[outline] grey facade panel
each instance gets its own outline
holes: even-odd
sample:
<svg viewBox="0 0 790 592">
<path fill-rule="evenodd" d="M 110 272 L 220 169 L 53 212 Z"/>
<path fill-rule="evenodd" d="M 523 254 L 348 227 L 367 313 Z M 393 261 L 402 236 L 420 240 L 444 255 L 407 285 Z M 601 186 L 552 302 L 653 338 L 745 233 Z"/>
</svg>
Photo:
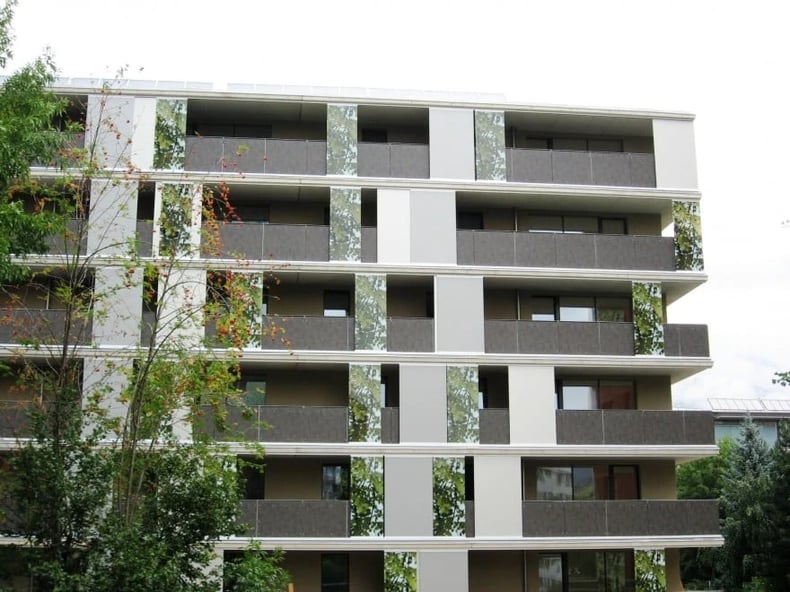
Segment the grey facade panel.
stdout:
<svg viewBox="0 0 790 592">
<path fill-rule="evenodd" d="M 327 162 L 327 145 L 325 141 L 307 141 L 307 165 L 305 173 L 309 175 L 327 175 L 327 170 L 326 166 Z"/>
<path fill-rule="evenodd" d="M 592 168 L 592 183 L 596 185 L 623 186 L 629 186 L 631 182 L 629 171 L 629 154 L 620 152 L 590 152 Z"/>
<path fill-rule="evenodd" d="M 5 313 L 6 322 L 0 323 L 0 343 L 18 343 L 22 342 L 55 345 L 62 343 L 65 336 L 70 344 L 86 345 L 90 343 L 92 338 L 92 328 L 91 319 L 72 319 L 66 336 L 66 310 L 10 309 Z"/>
<path fill-rule="evenodd" d="M 653 154 L 645 153 L 630 153 L 629 158 L 630 186 L 639 187 L 656 187 L 656 179 L 655 158 Z"/>
<path fill-rule="evenodd" d="M 523 536 L 528 537 L 537 537 L 564 536 L 565 532 L 565 516 L 564 507 L 561 503 L 549 501 L 529 501 L 522 504 L 522 524 Z"/>
<path fill-rule="evenodd" d="M 715 443 L 715 439 L 714 428 L 715 424 L 713 414 L 709 412 L 701 411 L 683 411 L 683 417 L 684 425 L 685 443 L 690 444 L 711 444 Z"/>
<path fill-rule="evenodd" d="M 433 536 L 432 482 L 432 459 L 428 457 L 398 457 L 386 456 L 384 460 L 385 498 L 384 508 L 385 536 Z"/>
<path fill-rule="evenodd" d="M 189 136 L 186 140 L 185 170 L 205 172 L 231 172 L 265 174 L 293 174 L 326 175 L 326 141 L 292 140 L 286 139 L 202 137 Z"/>
<path fill-rule="evenodd" d="M 510 444 L 509 413 L 509 409 L 491 408 L 479 409 L 480 433 L 479 438 L 481 444 Z"/>
<path fill-rule="evenodd" d="M 557 322 L 558 334 L 558 341 L 559 349 L 557 353 L 571 355 L 575 354 L 588 355 L 597 355 L 600 351 L 599 329 L 598 323 L 588 322 Z"/>
<path fill-rule="evenodd" d="M 137 252 L 140 257 L 149 257 L 152 255 L 153 235 L 153 221 L 145 220 L 137 220 L 136 228 L 137 232 L 138 250 Z"/>
<path fill-rule="evenodd" d="M 414 364 L 400 364 L 400 442 L 430 442 L 447 443 L 447 409 L 446 366 L 442 365 Z"/>
<path fill-rule="evenodd" d="M 252 222 L 234 223 L 225 223 L 219 222 L 219 244 L 217 253 L 206 253 L 206 248 L 203 249 L 203 256 L 226 258 L 237 258 L 259 260 L 263 258 L 263 242 L 264 224 Z M 211 244 L 208 248 L 214 248 Z"/>
<path fill-rule="evenodd" d="M 645 437 L 643 421 L 643 412 L 638 410 L 601 410 L 590 412 L 600 414 L 603 424 L 603 439 L 602 444 L 612 445 L 641 444 L 645 444 Z"/>
<path fill-rule="evenodd" d="M 654 444 L 668 444 L 683 443 L 685 439 L 684 434 L 684 424 L 682 415 L 677 415 L 663 411 L 654 411 L 647 410 L 642 411 L 643 417 L 643 431 L 645 441 Z"/>
<path fill-rule="evenodd" d="M 513 353 L 518 351 L 518 323 L 507 320 L 485 320 L 485 353 Z"/>
<path fill-rule="evenodd" d="M 629 356 L 634 355 L 634 333 L 632 324 L 623 322 L 597 322 L 599 333 L 599 348 L 597 352 L 602 355 L 618 355 Z"/>
<path fill-rule="evenodd" d="M 605 503 L 605 509 L 607 524 L 606 534 L 609 536 L 644 536 L 648 535 L 648 505 L 641 500 L 607 500 Z"/>
<path fill-rule="evenodd" d="M 349 537 L 349 502 L 340 500 L 255 500 L 256 512 L 256 536 L 261 537 Z M 245 509 L 244 516 L 248 515 L 250 511 Z M 243 504 L 249 504 L 251 500 L 246 500 Z"/>
<path fill-rule="evenodd" d="M 456 232 L 457 265 L 475 265 L 475 231 L 471 230 L 460 230 Z"/>
<path fill-rule="evenodd" d="M 212 172 L 225 170 L 222 165 L 224 158 L 224 139 L 220 137 L 204 137 L 188 136 L 186 139 L 185 170 L 190 171 Z"/>
<path fill-rule="evenodd" d="M 307 142 L 303 140 L 268 139 L 265 141 L 264 170 L 265 173 L 274 174 L 305 174 L 307 171 Z"/>
<path fill-rule="evenodd" d="M 392 317 L 387 319 L 387 350 L 405 352 L 434 352 L 434 320 L 429 318 L 396 318 Z"/>
<path fill-rule="evenodd" d="M 590 234 L 564 234 L 556 237 L 556 263 L 557 267 L 570 268 L 583 268 L 588 269 L 595 268 L 596 264 L 595 253 L 595 241 L 596 235 Z"/>
<path fill-rule="evenodd" d="M 429 108 L 430 163 L 430 179 L 450 179 L 475 180 L 474 125 L 474 112 L 470 109 Z"/>
<path fill-rule="evenodd" d="M 669 356 L 692 357 L 708 357 L 710 354 L 709 350 L 708 331 L 707 325 L 673 324 L 664 324 L 665 355 Z"/>
<path fill-rule="evenodd" d="M 552 233 L 538 233 L 518 232 L 515 238 L 515 254 L 517 266 L 532 267 L 553 267 L 557 266 L 557 239 L 559 235 Z"/>
<path fill-rule="evenodd" d="M 515 324 L 517 329 L 517 349 L 512 353 L 525 353 L 546 354 L 557 353 L 560 351 L 559 328 L 559 322 L 525 321 L 507 321 Z"/>
<path fill-rule="evenodd" d="M 399 443 L 400 441 L 399 426 L 399 409 L 396 407 L 385 407 L 381 409 L 381 420 L 382 424 L 381 441 L 386 444 Z"/>
<path fill-rule="evenodd" d="M 390 147 L 391 151 L 390 158 L 390 176 L 394 178 L 429 178 L 430 174 L 430 149 L 428 145 L 414 144 L 392 144 Z"/>
<path fill-rule="evenodd" d="M 557 445 L 572 445 L 581 444 L 600 445 L 604 443 L 603 411 L 599 410 L 556 410 Z"/>
<path fill-rule="evenodd" d="M 329 230 L 327 226 L 300 225 L 272 224 L 265 224 L 263 228 L 263 259 L 298 261 L 329 261 Z"/>
<path fill-rule="evenodd" d="M 465 535 L 470 538 L 475 536 L 475 520 L 474 501 L 465 500 Z"/>
<path fill-rule="evenodd" d="M 551 151 L 547 150 L 511 149 L 506 149 L 507 155 L 508 172 L 507 180 L 514 182 L 553 183 L 552 157 Z"/>
<path fill-rule="evenodd" d="M 344 443 L 348 442 L 348 409 L 343 407 L 293 406 L 261 406 L 257 408 L 259 420 L 262 424 L 259 433 L 258 440 L 264 442 L 311 442 Z"/>
<path fill-rule="evenodd" d="M 484 352 L 484 322 L 483 277 L 469 277 L 435 276 L 436 351 L 469 352 Z"/>
<path fill-rule="evenodd" d="M 511 266 L 515 264 L 515 233 L 506 231 L 479 231 L 474 233 L 474 265 L 500 265 Z"/>
<path fill-rule="evenodd" d="M 285 336 L 290 343 L 283 343 L 279 340 L 275 341 L 266 340 L 263 344 L 263 349 L 328 350 L 349 351 L 354 349 L 354 326 L 352 317 L 277 317 L 276 323 L 285 329 Z"/>
<path fill-rule="evenodd" d="M 613 235 L 595 235 L 595 267 L 605 269 L 635 269 L 635 251 L 636 245 L 634 239 L 637 237 Z"/>
<path fill-rule="evenodd" d="M 591 160 L 589 152 L 581 152 L 554 150 L 552 154 L 553 181 L 556 183 L 589 185 L 592 184 L 592 179 Z"/>
<path fill-rule="evenodd" d="M 377 254 L 377 228 L 373 227 L 362 227 L 361 234 L 361 260 L 365 263 L 374 263 L 378 261 Z"/>
<path fill-rule="evenodd" d="M 418 591 L 423 592 L 433 592 L 464 591 L 469 589 L 468 578 L 469 571 L 468 564 L 468 552 L 464 550 L 456 550 L 454 551 L 419 551 L 418 556 Z"/>
<path fill-rule="evenodd" d="M 372 143 L 360 142 L 358 145 L 358 175 L 361 177 L 390 177 L 390 145 L 382 143 Z"/>
</svg>

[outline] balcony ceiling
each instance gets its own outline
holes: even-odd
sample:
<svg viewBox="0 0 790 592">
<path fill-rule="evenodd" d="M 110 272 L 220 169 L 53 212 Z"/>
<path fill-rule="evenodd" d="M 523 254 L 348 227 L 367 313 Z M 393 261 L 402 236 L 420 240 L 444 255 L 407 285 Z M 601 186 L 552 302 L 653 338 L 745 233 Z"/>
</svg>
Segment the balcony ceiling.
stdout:
<svg viewBox="0 0 790 592">
<path fill-rule="evenodd" d="M 243 122 L 247 124 L 264 123 L 275 121 L 304 122 L 326 122 L 326 104 L 312 103 L 249 101 L 228 101 L 221 99 L 214 100 L 208 99 L 190 99 L 188 105 L 188 116 L 190 120 L 203 121 L 232 121 Z"/>
<path fill-rule="evenodd" d="M 561 195 L 532 195 L 526 196 L 522 193 L 492 192 L 476 192 L 458 191 L 457 196 L 457 206 L 468 208 L 516 208 L 524 210 L 560 211 L 565 212 L 616 213 L 621 214 L 632 213 L 669 214 L 671 210 L 671 202 L 663 197 L 652 198 L 648 197 L 619 196 Z"/>
<path fill-rule="evenodd" d="M 427 108 L 417 108 L 377 106 L 372 106 L 360 105 L 358 109 L 358 115 L 359 121 L 362 125 L 374 127 L 379 126 L 385 127 L 390 126 L 428 126 L 429 112 Z"/>
<path fill-rule="evenodd" d="M 586 114 L 573 115 L 565 114 L 525 112 L 506 111 L 506 126 L 514 126 L 519 129 L 545 133 L 560 134 L 606 136 L 643 136 L 652 137 L 652 120 L 647 118 L 632 118 L 601 116 Z"/>
</svg>

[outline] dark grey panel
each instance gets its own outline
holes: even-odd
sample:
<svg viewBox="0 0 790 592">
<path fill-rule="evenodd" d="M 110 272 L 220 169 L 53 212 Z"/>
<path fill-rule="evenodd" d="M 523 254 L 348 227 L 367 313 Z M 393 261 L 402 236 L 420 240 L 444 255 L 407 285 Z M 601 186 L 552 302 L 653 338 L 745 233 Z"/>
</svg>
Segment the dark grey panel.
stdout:
<svg viewBox="0 0 790 592">
<path fill-rule="evenodd" d="M 634 269 L 635 253 L 635 237 L 614 235 L 595 235 L 595 265 L 597 268 L 610 269 Z"/>
<path fill-rule="evenodd" d="M 258 440 L 265 442 L 313 442 L 344 443 L 348 442 L 348 409 L 343 407 L 293 406 L 262 406 L 258 408 L 259 414 L 259 419 L 262 423 Z"/>
<path fill-rule="evenodd" d="M 390 176 L 396 178 L 429 178 L 430 171 L 429 160 L 429 146 L 417 144 L 392 144 L 390 158 Z"/>
<path fill-rule="evenodd" d="M 434 320 L 429 318 L 398 318 L 392 317 L 387 319 L 387 351 L 416 352 L 434 352 Z"/>
<path fill-rule="evenodd" d="M 606 532 L 606 515 L 604 502 L 596 501 L 567 501 L 563 503 L 565 511 L 565 536 L 589 536 L 600 535 Z"/>
<path fill-rule="evenodd" d="M 560 151 L 554 150 L 551 154 L 552 158 L 553 180 L 555 183 L 578 184 L 583 184 L 588 185 L 592 183 L 591 161 L 589 152 Z"/>
<path fill-rule="evenodd" d="M 69 219 L 66 223 L 66 230 L 61 234 L 54 234 L 47 237 L 46 242 L 48 248 L 48 252 L 54 254 L 69 254 L 74 255 L 79 250 L 79 254 L 84 255 L 86 252 L 88 235 L 87 220 L 79 219 Z M 77 240 L 80 240 L 79 249 L 77 249 Z"/>
<path fill-rule="evenodd" d="M 11 401 L 4 401 L 0 403 L 0 438 L 7 438 L 27 436 L 30 433 L 28 429 L 29 425 L 27 403 Z"/>
<path fill-rule="evenodd" d="M 522 526 L 523 536 L 530 537 L 563 536 L 565 533 L 565 521 L 564 502 L 542 501 L 524 501 L 522 505 Z"/>
<path fill-rule="evenodd" d="M 377 228 L 373 227 L 362 227 L 361 256 L 362 262 L 369 263 L 373 263 L 377 262 Z"/>
<path fill-rule="evenodd" d="M 676 444 L 684 442 L 684 433 L 683 416 L 669 412 L 663 411 L 647 411 L 642 411 L 643 415 L 644 439 L 645 443 L 656 444 Z"/>
<path fill-rule="evenodd" d="M 602 355 L 622 355 L 629 356 L 634 355 L 634 332 L 632 323 L 616 322 L 598 322 L 600 344 L 598 353 Z"/>
<path fill-rule="evenodd" d="M 683 443 L 690 444 L 715 444 L 714 425 L 713 413 L 703 411 L 683 411 L 684 430 L 685 438 Z"/>
<path fill-rule="evenodd" d="M 693 357 L 707 357 L 711 354 L 709 352 L 708 329 L 707 325 L 668 324 L 664 325 L 665 347 L 665 355 L 670 356 Z"/>
<path fill-rule="evenodd" d="M 518 322 L 507 320 L 486 320 L 484 325 L 485 333 L 485 353 L 516 353 L 518 350 Z"/>
<path fill-rule="evenodd" d="M 381 409 L 382 433 L 381 435 L 382 443 L 400 443 L 399 430 L 399 408 L 395 407 L 385 407 Z"/>
<path fill-rule="evenodd" d="M 559 350 L 551 353 L 572 354 L 595 355 L 600 353 L 599 332 L 599 323 L 591 322 L 557 322 Z"/>
<path fill-rule="evenodd" d="M 686 502 L 689 500 L 648 500 L 648 534 L 653 536 L 668 535 L 680 535 L 687 534 L 688 528 L 687 522 L 688 518 L 688 508 Z"/>
<path fill-rule="evenodd" d="M 554 354 L 559 353 L 560 349 L 559 340 L 559 322 L 537 321 L 507 321 L 513 323 L 517 328 L 517 353 L 542 354 Z"/>
<path fill-rule="evenodd" d="M 648 534 L 648 505 L 642 500 L 610 500 L 605 502 L 607 525 L 607 529 L 606 534 L 610 536 L 644 536 Z"/>
<path fill-rule="evenodd" d="M 349 537 L 348 521 L 349 502 L 340 500 L 256 500 L 257 513 L 256 536 L 263 537 Z"/>
<path fill-rule="evenodd" d="M 527 267 L 557 267 L 557 237 L 561 235 L 553 233 L 534 233 L 520 232 L 516 234 L 515 244 L 516 246 L 516 265 Z"/>
<path fill-rule="evenodd" d="M 626 186 L 630 186 L 629 157 L 629 153 L 607 152 L 591 152 L 592 172 L 592 183 L 596 185 Z"/>
<path fill-rule="evenodd" d="M 68 335 L 66 335 L 66 310 L 8 309 L 5 313 L 5 322 L 0 323 L 0 343 L 9 343 L 30 342 L 37 344 L 43 344 L 56 345 L 62 343 L 65 336 L 70 344 L 88 344 L 92 341 L 91 326 L 91 319 L 72 318 L 69 326 Z"/>
<path fill-rule="evenodd" d="M 631 444 L 641 444 L 646 443 L 643 429 L 643 412 L 638 410 L 600 410 L 603 418 L 603 443 L 608 445 Z M 682 423 L 682 416 L 679 418 Z"/>
<path fill-rule="evenodd" d="M 327 149 L 325 141 L 307 141 L 307 169 L 304 173 L 311 175 L 326 175 Z"/>
<path fill-rule="evenodd" d="M 222 165 L 224 157 L 224 139 L 219 137 L 200 137 L 190 136 L 186 138 L 185 170 L 190 171 L 198 171 L 213 172 L 225 170 Z"/>
<path fill-rule="evenodd" d="M 519 182 L 551 183 L 553 179 L 551 156 L 551 151 L 545 150 L 511 149 L 507 149 L 507 181 Z"/>
<path fill-rule="evenodd" d="M 488 408 L 479 410 L 479 434 L 480 444 L 510 444 L 509 415 L 509 410 L 504 408 Z"/>
<path fill-rule="evenodd" d="M 264 340 L 263 349 L 328 350 L 348 351 L 354 349 L 354 338 L 353 317 L 306 317 L 280 317 L 276 319 L 277 324 L 285 329 L 285 337 L 289 342 Z"/>
<path fill-rule="evenodd" d="M 559 234 L 555 236 L 556 244 L 556 252 L 557 266 L 565 268 L 595 268 L 595 235 L 591 234 Z"/>
<path fill-rule="evenodd" d="M 241 500 L 241 509 L 238 521 L 240 524 L 244 526 L 243 536 L 255 536 L 257 520 L 257 500 Z"/>
<path fill-rule="evenodd" d="M 204 256 L 218 256 L 222 258 L 231 258 L 236 257 L 246 259 L 258 260 L 262 258 L 263 250 L 263 237 L 264 229 L 262 223 L 219 223 L 219 254 L 203 252 Z"/>
<path fill-rule="evenodd" d="M 475 520 L 474 501 L 470 501 L 466 500 L 465 503 L 465 535 L 470 538 L 475 536 Z"/>
<path fill-rule="evenodd" d="M 272 174 L 302 174 L 306 173 L 308 169 L 307 162 L 307 141 L 301 140 L 267 139 L 265 143 L 264 168 L 264 172 Z"/>
<path fill-rule="evenodd" d="M 632 236 L 631 238 L 634 243 L 634 257 L 632 267 L 634 269 L 666 270 L 671 271 L 675 269 L 675 263 L 674 240 L 670 237 L 648 236 Z"/>
<path fill-rule="evenodd" d="M 475 265 L 511 266 L 515 264 L 515 233 L 504 231 L 478 231 L 473 233 L 474 239 L 474 261 Z"/>
<path fill-rule="evenodd" d="M 138 255 L 141 257 L 150 257 L 152 253 L 153 227 L 153 221 L 147 220 L 137 220 L 136 226 L 138 246 Z"/>
<path fill-rule="evenodd" d="M 245 173 L 265 173 L 267 169 L 267 144 L 268 140 L 259 138 L 241 138 L 229 137 L 224 139 L 224 162 L 221 171 Z"/>
<path fill-rule="evenodd" d="M 458 230 L 456 234 L 457 248 L 457 261 L 458 265 L 475 265 L 475 260 L 474 239 L 475 231 L 471 230 Z"/>
<path fill-rule="evenodd" d="M 329 261 L 329 226 L 308 225 L 304 225 L 302 229 L 304 233 L 304 241 L 305 247 L 304 260 L 309 261 Z"/>
<path fill-rule="evenodd" d="M 390 177 L 390 145 L 381 143 L 358 143 L 358 175 L 361 177 Z"/>
<path fill-rule="evenodd" d="M 150 343 L 151 336 L 153 325 L 155 321 L 156 312 L 152 311 L 143 310 L 141 320 L 141 345 L 146 348 Z M 216 329 L 215 325 L 210 325 L 214 332 L 212 335 L 216 335 Z M 207 337 L 210 333 L 210 329 L 209 326 L 206 327 Z"/>
<path fill-rule="evenodd" d="M 556 410 L 557 444 L 585 444 L 598 445 L 603 444 L 603 410 Z"/>
<path fill-rule="evenodd" d="M 639 187 L 656 187 L 655 159 L 653 154 L 645 153 L 629 153 L 630 186 Z"/>
<path fill-rule="evenodd" d="M 720 534 L 720 528 L 718 500 L 684 500 L 678 503 L 684 503 L 686 509 L 685 524 L 685 533 L 698 535 L 713 534 Z"/>
<path fill-rule="evenodd" d="M 328 227 L 323 226 L 303 225 L 265 224 L 263 232 L 263 249 L 264 259 L 299 261 L 329 261 L 329 234 Z"/>
</svg>

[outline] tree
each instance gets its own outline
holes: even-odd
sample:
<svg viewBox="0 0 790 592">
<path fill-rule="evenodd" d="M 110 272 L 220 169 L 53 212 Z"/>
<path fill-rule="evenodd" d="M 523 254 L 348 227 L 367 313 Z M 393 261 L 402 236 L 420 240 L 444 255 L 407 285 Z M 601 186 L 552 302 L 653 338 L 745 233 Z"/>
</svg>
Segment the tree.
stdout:
<svg viewBox="0 0 790 592">
<path fill-rule="evenodd" d="M 113 90 L 107 85 L 92 117 L 93 127 L 86 130 L 85 147 L 70 146 L 52 122 L 65 113 L 65 104 L 47 89 L 55 73 L 51 60 L 45 59 L 5 81 L 0 106 L 0 242 L 0 279 L 17 349 L 7 365 L 19 392 L 29 396 L 27 433 L 11 456 L 1 495 L 9 502 L 1 529 L 21 537 L 26 542 L 14 550 L 36 579 L 37 589 L 57 591 L 215 590 L 223 575 L 214 566 L 213 541 L 243 531 L 238 519 L 241 486 L 235 457 L 193 427 L 204 421 L 207 408 L 218 429 L 229 429 L 228 405 L 244 410 L 243 394 L 237 387 L 240 349 L 261 332 L 260 315 L 249 312 L 259 303 L 262 278 L 254 279 L 244 273 L 221 273 L 222 282 L 212 282 L 215 271 L 195 270 L 184 264 L 215 243 L 217 235 L 200 237 L 191 230 L 229 208 L 227 187 L 200 190 L 193 181 L 163 184 L 159 242 L 154 258 L 141 258 L 138 238 L 113 234 L 111 229 L 135 219 L 137 188 L 150 182 L 131 160 L 129 142 L 112 114 Z M 242 564 L 248 568 L 238 577 L 237 589 L 282 590 L 286 576 L 278 565 L 283 555 L 252 553 Z M 86 347 L 108 330 L 121 342 L 136 333 L 139 346 L 101 356 L 86 354 Z M 65 166 L 55 180 L 42 184 L 28 174 L 31 164 L 52 162 L 54 158 Z M 32 260 L 29 274 L 22 273 L 15 255 L 40 252 L 57 237 L 57 259 Z M 0 11 L 0 57 L 8 54 L 12 1 Z M 31 306 L 31 299 L 43 294 L 60 305 L 57 321 Z M 123 310 L 123 302 L 134 302 L 152 312 L 144 328 Z M 219 327 L 209 344 L 203 337 L 206 323 Z M 158 125 L 176 153 L 172 132 Z M 102 256 L 113 263 L 97 265 Z"/>
<path fill-rule="evenodd" d="M 719 455 L 702 459 L 680 465 L 677 470 L 677 490 L 679 499 L 720 499 L 724 481 L 736 444 L 734 440 L 724 439 L 719 444 Z M 721 587 L 723 572 L 723 557 L 721 548 L 681 549 L 680 560 L 682 580 L 688 587 L 706 589 Z M 724 519 L 724 507 L 719 505 L 720 519 Z"/>
<path fill-rule="evenodd" d="M 723 550 L 726 568 L 724 580 L 727 589 L 739 590 L 756 583 L 765 572 L 769 542 L 773 528 L 769 502 L 771 491 L 771 459 L 767 445 L 761 437 L 757 426 L 748 417 L 742 426 L 737 445 L 730 459 L 724 479 L 721 498 L 724 514 L 722 533 L 725 539 Z"/>
<path fill-rule="evenodd" d="M 790 589 L 790 527 L 790 420 L 779 421 L 778 439 L 771 453 L 773 460 L 771 470 L 771 482 L 772 486 L 770 511 L 773 518 L 773 535 L 770 540 L 767 576 L 773 587 L 777 591 Z"/>
</svg>

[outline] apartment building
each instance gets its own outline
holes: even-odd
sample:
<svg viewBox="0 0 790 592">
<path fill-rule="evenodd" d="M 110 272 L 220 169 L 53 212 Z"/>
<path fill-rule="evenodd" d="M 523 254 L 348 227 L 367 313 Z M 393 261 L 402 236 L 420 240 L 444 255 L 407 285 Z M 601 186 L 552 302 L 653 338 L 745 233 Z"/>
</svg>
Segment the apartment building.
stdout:
<svg viewBox="0 0 790 592">
<path fill-rule="evenodd" d="M 119 132 L 97 140 L 107 168 L 118 167 L 126 152 L 144 174 L 109 186 L 93 180 L 87 252 L 96 252 L 94 287 L 113 286 L 115 315 L 94 318 L 84 358 L 86 389 L 93 369 L 112 353 L 139 345 L 149 316 L 139 286 L 119 287 L 125 239 L 136 237 L 142 256 L 156 256 L 166 236 L 159 223 L 186 195 L 194 204 L 188 217 L 192 247 L 200 247 L 200 186 L 225 182 L 239 219 L 221 224 L 219 250 L 192 258 L 182 272 L 204 294 L 213 270 L 239 271 L 261 279 L 255 314 L 264 328 L 272 319 L 286 330 L 287 341 L 257 335 L 243 350 L 243 384 L 256 418 L 233 418 L 266 447 L 266 472 L 249 474 L 241 513 L 250 531 L 242 538 L 217 541 L 217 553 L 228 558 L 254 538 L 266 548 L 282 547 L 296 592 L 386 591 L 555 592 L 636 590 L 635 581 L 665 573 L 668 590 L 680 590 L 678 549 L 721 545 L 716 501 L 676 500 L 675 464 L 717 453 L 711 413 L 672 410 L 672 384 L 711 366 L 706 326 L 671 323 L 669 305 L 704 282 L 693 125 L 690 114 L 511 104 L 500 96 L 231 85 L 220 91 L 209 85 L 124 81 L 109 96 L 85 80 L 62 80 L 58 91 L 84 101 L 87 135 L 109 118 Z M 10 448 L 24 417 L 9 406 L 0 425 L 3 446 Z M 42 315 L 58 317 L 57 302 L 48 300 Z M 14 333 L 0 326 L 0 342 L 13 345 Z M 267 287 L 263 278 L 274 268 L 279 285 Z M 175 132 L 175 141 L 163 142 L 160 128 Z"/>
</svg>

